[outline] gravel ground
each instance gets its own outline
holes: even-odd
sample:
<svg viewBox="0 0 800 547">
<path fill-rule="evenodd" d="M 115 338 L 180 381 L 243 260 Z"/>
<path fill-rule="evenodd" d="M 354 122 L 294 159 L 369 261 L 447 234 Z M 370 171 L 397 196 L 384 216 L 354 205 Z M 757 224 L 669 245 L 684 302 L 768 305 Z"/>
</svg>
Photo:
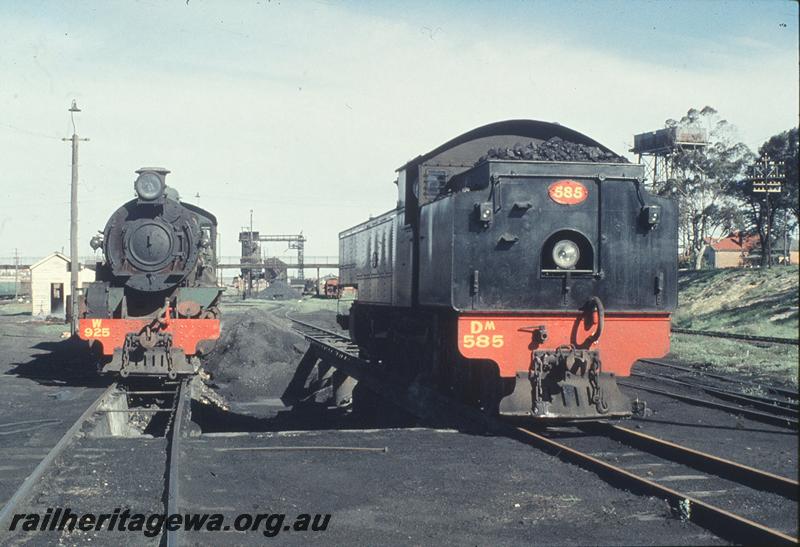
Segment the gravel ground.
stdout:
<svg viewBox="0 0 800 547">
<path fill-rule="evenodd" d="M 0 385 L 0 451 L 3 460 L 0 464 L 0 503 L 5 503 L 44 457 L 85 410 L 103 391 L 111 380 L 97 375 L 83 344 L 59 339 L 66 326 L 30 320 L 29 316 L 0 315 L 0 370 L 2 374 Z M 48 507 L 71 507 L 74 512 L 110 512 L 116 507 L 130 507 L 140 511 L 161 511 L 164 439 L 94 439 L 83 436 L 57 460 L 34 489 L 34 496 L 20 504 L 19 512 L 45 514 Z M 70 534 L 17 532 L 10 536 L 3 530 L 0 535 L 2 545 L 76 545 L 99 539 L 103 533 L 97 532 L 89 534 L 76 531 Z M 155 542 L 139 534 L 115 534 L 115 544 L 141 545 Z M 163 460 L 157 464 L 158 474 L 152 474 L 152 465 L 159 457 Z"/>
<path fill-rule="evenodd" d="M 632 426 L 643 431 L 687 446 L 794 479 L 798 479 L 798 433 L 789 429 L 770 425 L 734 415 L 724 411 L 690 405 L 672 398 L 629 387 L 621 387 L 622 391 L 630 397 L 645 400 L 650 411 L 648 416 L 631 420 L 622 424 Z M 715 399 L 698 391 L 683 387 L 640 378 L 631 378 L 631 382 L 668 391 L 710 400 Z M 633 370 L 654 370 L 655 366 L 638 363 Z"/>
<path fill-rule="evenodd" d="M 637 417 L 619 424 L 666 440 L 796 480 L 798 479 L 798 432 L 747 419 L 724 411 L 690 405 L 672 398 L 625 386 L 621 390 L 630 397 L 646 401 L 649 415 Z M 699 492 L 699 498 L 796 536 L 798 532 L 797 503 L 771 494 L 757 492 L 735 485 L 727 485 L 716 479 L 703 478 L 696 481 L 686 480 L 674 484 L 678 489 Z M 714 398 L 689 388 L 636 378 L 635 383 L 685 395 L 712 400 Z M 692 471 L 670 471 L 668 475 L 687 476 L 705 476 L 705 474 Z M 737 494 L 731 502 L 729 490 Z M 637 369 L 646 365 L 638 364 Z M 650 471 L 657 474 L 659 469 Z"/>
<path fill-rule="evenodd" d="M 91 366 L 87 366 L 84 352 L 77 346 L 58 338 L 64 326 L 31 321 L 29 316 L 14 316 L 0 315 L 0 453 L 2 457 L 0 464 L 0 504 L 4 504 L 29 474 L 83 412 L 100 394 L 108 383 L 108 379 L 98 378 Z"/>
<path fill-rule="evenodd" d="M 48 508 L 71 508 L 73 513 L 112 514 L 118 507 L 121 513 L 127 509 L 131 513 L 154 514 L 163 513 L 163 482 L 166 459 L 166 440 L 162 438 L 153 439 L 139 438 L 96 438 L 82 437 L 60 456 L 35 488 L 33 497 L 22 504 L 17 512 L 45 514 Z M 112 536 L 114 545 L 159 545 L 160 534 L 149 538 L 142 533 L 101 530 L 88 532 L 78 530 L 33 533 L 19 531 L 5 538 L 5 545 L 83 545 L 93 542 L 106 545 Z"/>
<path fill-rule="evenodd" d="M 660 544 L 683 545 L 719 544 L 719 539 L 673 515 L 664 501 L 637 496 L 610 487 L 594 475 L 510 439 L 463 434 L 448 430 L 412 429 L 384 429 L 380 430 L 293 432 L 217 436 L 203 435 L 186 449 L 195 456 L 184 470 L 182 495 L 185 505 L 200 511 L 225 514 L 230 523 L 238 513 L 285 513 L 289 523 L 300 513 L 331 514 L 330 524 L 325 532 L 282 531 L 274 540 L 280 544 L 369 545 L 517 545 L 521 544 L 564 545 Z M 263 529 L 249 532 L 197 533 L 187 536 L 188 543 L 204 545 L 264 544 Z M 297 449 L 278 451 L 252 450 L 275 446 L 292 447 L 318 446 L 388 448 L 388 452 L 316 451 Z"/>
<path fill-rule="evenodd" d="M 187 441 L 182 452 L 181 511 L 219 512 L 231 518 L 240 513 L 286 513 L 289 520 L 302 513 L 331 513 L 330 524 L 325 532 L 281 531 L 277 538 L 265 538 L 261 532 L 194 533 L 185 537 L 187 543 L 204 545 L 253 544 L 274 540 L 282 544 L 504 544 L 585 545 L 610 544 L 720 544 L 720 539 L 672 514 L 665 501 L 631 494 L 611 486 L 593 474 L 510 439 L 417 427 L 404 416 L 358 415 L 311 404 L 288 409 L 280 399 L 305 351 L 307 343 L 290 329 L 290 316 L 335 330 L 335 302 L 307 299 L 300 302 L 247 301 L 226 303 L 223 308 L 223 338 L 205 362 L 209 387 L 232 408 L 194 403 L 193 412 L 205 433 Z M 0 317 L 3 382 L 0 386 L 0 447 L 5 451 L 0 491 L 9 495 L 106 384 L 86 369 L 86 360 L 69 345 L 54 343 L 54 326 L 25 324 L 21 318 Z M 165 445 L 163 439 L 98 439 L 83 437 L 46 477 L 39 494 L 27 504 L 43 511 L 48 506 L 71 504 L 73 510 L 107 512 L 117 507 L 143 512 L 161 510 Z M 651 411 L 648 416 L 622 423 L 662 437 L 781 474 L 797 477 L 797 433 L 639 391 Z M 86 536 L 13 536 L 14 544 L 103 543 L 108 537 L 99 532 Z M 741 499 L 747 511 L 777 513 L 784 528 L 789 528 L 797 505 L 776 507 L 774 501 L 755 497 Z M 296 449 L 309 446 L 388 447 L 388 452 L 320 451 Z M 114 534 L 114 543 L 140 544 L 152 542 L 140 534 Z M 252 450 L 274 446 L 293 447 L 282 451 Z M 13 424 L 27 419 L 43 421 L 19 427 Z"/>
<path fill-rule="evenodd" d="M 558 439 L 565 444 L 585 452 L 597 454 L 603 459 L 653 481 L 752 520 L 769 526 L 791 535 L 797 535 L 797 503 L 777 494 L 758 491 L 695 469 L 660 458 L 600 435 L 581 435 L 571 438 Z M 661 438 L 667 437 L 659 432 L 651 432 Z"/>
</svg>

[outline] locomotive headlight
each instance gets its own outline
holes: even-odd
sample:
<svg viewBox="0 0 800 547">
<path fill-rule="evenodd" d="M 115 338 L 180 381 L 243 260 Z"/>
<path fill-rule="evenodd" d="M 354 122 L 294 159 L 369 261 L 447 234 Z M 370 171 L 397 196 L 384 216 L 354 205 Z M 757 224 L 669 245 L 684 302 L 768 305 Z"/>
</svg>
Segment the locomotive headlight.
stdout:
<svg viewBox="0 0 800 547">
<path fill-rule="evenodd" d="M 162 194 L 164 190 L 164 181 L 156 173 L 150 172 L 144 172 L 139 175 L 135 182 L 135 190 L 140 199 L 150 201 L 158 199 Z"/>
<path fill-rule="evenodd" d="M 563 269 L 572 269 L 577 263 L 580 257 L 579 249 L 577 244 L 570 240 L 561 240 L 556 243 L 553 248 L 552 255 L 554 261 L 557 267 Z"/>
</svg>

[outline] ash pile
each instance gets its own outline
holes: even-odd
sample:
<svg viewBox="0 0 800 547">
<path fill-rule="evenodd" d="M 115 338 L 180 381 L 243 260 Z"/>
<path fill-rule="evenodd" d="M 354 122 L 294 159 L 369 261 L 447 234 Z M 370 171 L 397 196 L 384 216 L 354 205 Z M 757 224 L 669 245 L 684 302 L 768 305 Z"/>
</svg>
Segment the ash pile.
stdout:
<svg viewBox="0 0 800 547">
<path fill-rule="evenodd" d="M 525 145 L 518 143 L 511 148 L 492 148 L 487 151 L 486 155 L 482 156 L 476 164 L 489 159 L 574 162 L 628 163 L 627 159 L 612 152 L 607 152 L 598 147 L 580 144 L 564 140 L 558 137 L 553 137 L 537 145 L 532 141 Z"/>
<path fill-rule="evenodd" d="M 299 291 L 293 288 L 287 283 L 285 281 L 276 279 L 270 282 L 269 286 L 258 293 L 254 298 L 265 300 L 297 300 L 302 298 L 302 293 Z"/>
<path fill-rule="evenodd" d="M 209 387 L 226 402 L 238 402 L 249 401 L 266 397 L 280 398 L 293 376 L 298 362 L 307 349 L 307 344 L 302 336 L 293 331 L 287 321 L 264 309 L 252 308 L 241 312 L 223 314 L 222 335 L 215 348 L 204 360 L 204 369 L 210 376 Z"/>
</svg>

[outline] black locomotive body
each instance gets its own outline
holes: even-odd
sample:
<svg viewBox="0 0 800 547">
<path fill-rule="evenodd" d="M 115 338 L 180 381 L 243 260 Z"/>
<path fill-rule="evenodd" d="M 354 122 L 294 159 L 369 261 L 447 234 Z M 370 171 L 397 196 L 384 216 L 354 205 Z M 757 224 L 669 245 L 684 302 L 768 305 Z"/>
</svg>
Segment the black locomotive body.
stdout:
<svg viewBox="0 0 800 547">
<path fill-rule="evenodd" d="M 677 212 L 674 202 L 648 194 L 643 187 L 643 166 L 629 163 L 587 136 L 555 124 L 518 119 L 477 128 L 406 164 L 398 171 L 398 208 L 340 233 L 340 286 L 356 286 L 358 295 L 348 314 L 339 318 L 359 346 L 407 380 L 431 381 L 462 399 L 490 411 L 546 418 L 590 418 L 628 415 L 629 404 L 616 386 L 615 375 L 627 376 L 637 358 L 662 356 L 668 351 L 670 314 L 677 304 Z"/>
<path fill-rule="evenodd" d="M 212 214 L 196 206 L 181 202 L 176 191 L 165 184 L 166 169 L 144 168 L 139 170 L 135 185 L 137 198 L 126 203 L 112 214 L 101 237 L 93 238 L 92 247 L 103 249 L 104 261 L 97 264 L 97 281 L 85 287 L 80 314 L 79 336 L 92 342 L 102 356 L 101 363 L 103 372 L 118 372 L 123 376 L 138 374 L 174 376 L 195 373 L 197 364 L 192 357 L 209 350 L 219 335 L 219 312 L 217 306 L 221 293 L 215 273 L 217 222 Z"/>
</svg>

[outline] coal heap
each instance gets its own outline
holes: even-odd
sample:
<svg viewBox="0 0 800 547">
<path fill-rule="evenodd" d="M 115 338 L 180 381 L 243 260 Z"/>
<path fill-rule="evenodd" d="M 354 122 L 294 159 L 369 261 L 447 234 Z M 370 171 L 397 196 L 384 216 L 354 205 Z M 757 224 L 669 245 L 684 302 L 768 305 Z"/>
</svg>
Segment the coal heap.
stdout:
<svg viewBox="0 0 800 547">
<path fill-rule="evenodd" d="M 273 280 L 267 288 L 255 295 L 255 298 L 266 300 L 296 300 L 302 298 L 302 293 L 293 288 L 287 283 L 281 280 Z"/>
<path fill-rule="evenodd" d="M 222 335 L 213 351 L 205 358 L 203 367 L 213 380 L 213 389 L 227 401 L 245 401 L 266 397 L 280 397 L 291 379 L 298 363 L 307 348 L 304 338 L 292 330 L 288 320 L 278 317 L 266 310 L 253 308 L 239 313 L 226 312 L 223 316 Z"/>
<path fill-rule="evenodd" d="M 486 155 L 482 156 L 476 164 L 489 159 L 548 161 L 579 162 L 629 163 L 627 159 L 612 152 L 607 152 L 596 146 L 584 145 L 564 140 L 558 137 L 553 137 L 537 145 L 532 141 L 525 145 L 518 143 L 512 148 L 492 148 L 487 151 Z"/>
</svg>

